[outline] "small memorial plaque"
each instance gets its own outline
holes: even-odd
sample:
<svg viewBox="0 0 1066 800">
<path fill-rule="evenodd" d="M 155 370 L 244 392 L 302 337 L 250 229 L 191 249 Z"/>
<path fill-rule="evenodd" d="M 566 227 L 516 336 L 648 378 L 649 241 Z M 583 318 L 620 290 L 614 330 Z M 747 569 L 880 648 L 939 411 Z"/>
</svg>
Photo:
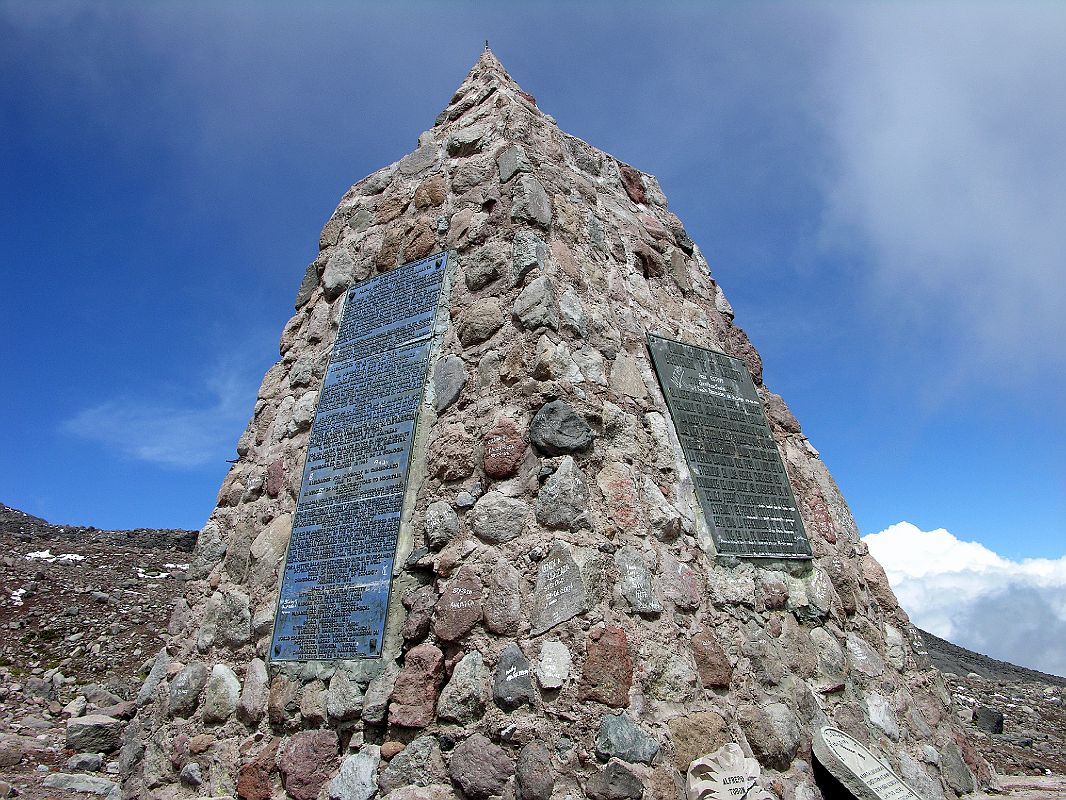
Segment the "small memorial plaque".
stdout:
<svg viewBox="0 0 1066 800">
<path fill-rule="evenodd" d="M 718 352 L 648 334 L 648 348 L 692 476 L 697 496 L 720 554 L 743 557 L 811 559 L 812 553 L 785 469 L 750 374 L 741 360 Z"/>
<path fill-rule="evenodd" d="M 814 738 L 813 751 L 819 763 L 838 781 L 859 800 L 921 800 L 920 796 L 903 782 L 885 763 L 859 742 L 841 730 L 827 726 L 820 729 Z"/>
<path fill-rule="evenodd" d="M 745 756 L 739 745 L 729 742 L 712 753 L 693 760 L 687 769 L 686 792 L 688 800 L 775 800 L 773 796 L 757 783 L 761 770 L 757 760 Z"/>
<path fill-rule="evenodd" d="M 347 292 L 343 315 L 316 408 L 286 560 L 270 652 L 274 661 L 332 660 L 380 656 L 409 461 L 418 413 L 423 397 L 435 319 L 447 265 L 446 253 L 405 265 L 352 286 Z"/>
</svg>

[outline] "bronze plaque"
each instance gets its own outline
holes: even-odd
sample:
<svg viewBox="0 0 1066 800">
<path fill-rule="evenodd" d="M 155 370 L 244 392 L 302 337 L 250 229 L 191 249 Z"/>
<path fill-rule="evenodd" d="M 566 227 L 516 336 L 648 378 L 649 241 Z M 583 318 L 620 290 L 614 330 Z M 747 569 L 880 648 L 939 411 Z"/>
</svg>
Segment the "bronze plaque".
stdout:
<svg viewBox="0 0 1066 800">
<path fill-rule="evenodd" d="M 742 361 L 730 355 L 648 334 L 648 347 L 691 474 L 696 493 L 720 554 L 744 557 L 769 558 L 811 558 L 812 553 L 785 469 L 751 377 Z"/>
</svg>

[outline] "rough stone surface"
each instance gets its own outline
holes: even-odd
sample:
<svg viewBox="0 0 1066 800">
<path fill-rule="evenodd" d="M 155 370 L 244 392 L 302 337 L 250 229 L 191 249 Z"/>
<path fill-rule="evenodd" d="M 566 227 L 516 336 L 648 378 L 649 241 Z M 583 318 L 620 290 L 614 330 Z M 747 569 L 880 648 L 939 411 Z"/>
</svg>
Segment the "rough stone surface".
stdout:
<svg viewBox="0 0 1066 800">
<path fill-rule="evenodd" d="M 558 330 L 558 314 L 556 310 L 554 293 L 551 281 L 547 276 L 540 276 L 529 282 L 519 294 L 514 303 L 513 312 L 524 329 L 531 331 L 542 329 Z"/>
<path fill-rule="evenodd" d="M 342 721 L 353 720 L 359 718 L 363 705 L 363 692 L 359 684 L 346 669 L 337 669 L 329 681 L 326 699 L 326 713 L 331 720 Z"/>
<path fill-rule="evenodd" d="M 461 343 L 465 346 L 475 345 L 486 340 L 499 330 L 505 320 L 504 312 L 498 299 L 494 297 L 486 297 L 475 301 L 461 316 L 457 333 Z"/>
<path fill-rule="evenodd" d="M 591 634 L 587 647 L 587 651 L 578 697 L 583 700 L 593 700 L 615 708 L 622 708 L 628 705 L 628 698 L 633 678 L 633 662 L 629 652 L 628 640 L 624 630 L 616 626 L 609 626 Z"/>
<path fill-rule="evenodd" d="M 195 710 L 199 702 L 200 695 L 206 685 L 209 675 L 209 670 L 205 664 L 196 662 L 182 668 L 170 683 L 169 702 L 170 712 L 175 716 L 188 716 Z"/>
<path fill-rule="evenodd" d="M 330 729 L 298 732 L 285 743 L 278 759 L 278 766 L 286 792 L 295 800 L 314 800 L 335 769 L 338 757 L 336 733 Z"/>
<path fill-rule="evenodd" d="M 377 773 L 380 758 L 375 747 L 369 746 L 354 754 L 346 757 L 341 763 L 339 772 L 329 783 L 328 792 L 331 800 L 369 800 L 378 792 Z"/>
<path fill-rule="evenodd" d="M 449 355 L 442 358 L 435 364 L 433 373 L 434 403 L 437 413 L 441 413 L 457 400 L 467 380 L 467 374 L 462 359 Z"/>
<path fill-rule="evenodd" d="M 632 547 L 623 547 L 616 551 L 615 558 L 619 576 L 619 589 L 623 597 L 635 613 L 643 615 L 654 615 L 662 612 L 663 607 L 656 597 L 652 584 L 652 577 L 643 554 Z"/>
<path fill-rule="evenodd" d="M 481 619 L 483 591 L 481 581 L 470 568 L 463 567 L 451 581 L 443 588 L 434 613 L 433 630 L 437 638 L 443 641 L 454 641 L 462 637 Z"/>
<path fill-rule="evenodd" d="M 546 228 L 550 224 L 552 217 L 551 205 L 547 194 L 540 182 L 531 174 L 521 174 L 515 183 L 512 190 L 512 218 L 517 221 L 528 221 Z"/>
<path fill-rule="evenodd" d="M 500 417 L 482 438 L 483 458 L 483 467 L 486 475 L 498 479 L 510 477 L 515 474 L 524 459 L 527 448 L 523 434 L 514 420 L 508 417 Z"/>
<path fill-rule="evenodd" d="M 507 497 L 498 491 L 490 491 L 481 497 L 475 504 L 470 516 L 471 531 L 481 539 L 492 544 L 496 544 L 508 541 L 518 536 L 525 531 L 529 514 L 529 506 L 523 501 Z"/>
<path fill-rule="evenodd" d="M 530 440 L 539 451 L 548 455 L 563 455 L 580 451 L 589 447 L 593 440 L 593 433 L 588 423 L 565 402 L 561 400 L 554 400 L 543 405 L 535 415 L 530 427 Z"/>
<path fill-rule="evenodd" d="M 585 610 L 586 596 L 584 581 L 579 567 L 569 546 L 560 541 L 556 541 L 544 560 L 539 564 L 530 617 L 532 635 L 537 635 L 575 616 Z"/>
<path fill-rule="evenodd" d="M 684 774 L 693 760 L 713 752 L 732 739 L 732 735 L 724 718 L 714 710 L 690 713 L 670 720 L 668 724 L 673 751 L 673 764 Z"/>
<path fill-rule="evenodd" d="M 566 645 L 560 642 L 548 640 L 541 644 L 540 656 L 536 669 L 536 673 L 539 684 L 543 689 L 550 690 L 560 689 L 564 686 L 570 675 L 572 663 L 572 657 Z"/>
<path fill-rule="evenodd" d="M 659 743 L 649 734 L 633 722 L 625 713 L 604 715 L 595 739 L 596 756 L 605 762 L 614 757 L 633 763 L 640 762 L 651 764 L 658 753 L 660 748 Z"/>
<path fill-rule="evenodd" d="M 794 713 L 783 703 L 772 703 L 764 707 L 745 706 L 738 714 L 738 720 L 754 754 L 761 764 L 768 768 L 782 771 L 787 770 L 797 752 L 801 738 L 801 734 L 799 722 Z"/>
<path fill-rule="evenodd" d="M 79 752 L 113 752 L 121 747 L 121 738 L 124 725 L 121 720 L 100 714 L 92 714 L 68 720 L 66 724 L 66 747 Z"/>
<path fill-rule="evenodd" d="M 205 723 L 218 723 L 225 722 L 236 710 L 241 686 L 237 677 L 231 668 L 224 664 L 215 664 L 212 668 L 211 674 L 206 686 L 203 709 L 203 719 Z"/>
<path fill-rule="evenodd" d="M 533 685 L 531 665 L 517 644 L 513 643 L 505 648 L 498 658 L 493 678 L 493 699 L 498 706 L 506 711 L 512 711 L 523 704 L 536 705 L 537 693 Z"/>
<path fill-rule="evenodd" d="M 547 258 L 547 246 L 541 237 L 529 230 L 518 230 L 515 235 L 512 247 L 512 259 L 510 273 L 510 278 L 512 285 L 518 285 L 529 274 L 534 271 L 540 273 L 544 271 Z"/>
<path fill-rule="evenodd" d="M 485 594 L 483 610 L 483 621 L 487 630 L 498 635 L 513 637 L 518 633 L 523 623 L 525 612 L 521 573 L 505 560 L 501 558 L 488 568 L 485 583 Z"/>
<path fill-rule="evenodd" d="M 396 680 L 392 691 L 389 709 L 389 723 L 411 728 L 424 728 L 433 721 L 437 696 L 444 673 L 444 657 L 440 649 L 430 643 L 423 643 L 413 648 L 406 654 L 405 663 Z"/>
<path fill-rule="evenodd" d="M 733 666 L 713 631 L 705 628 L 692 638 L 691 643 L 692 650 L 700 679 L 705 687 L 714 688 L 721 688 L 728 687 L 732 678 Z"/>
<path fill-rule="evenodd" d="M 563 458 L 558 468 L 544 484 L 538 494 L 534 509 L 537 521 L 546 527 L 554 529 L 570 530 L 588 526 L 589 522 L 586 513 L 590 498 L 589 488 L 573 457 L 568 455 Z"/>
<path fill-rule="evenodd" d="M 500 152 L 496 158 L 499 171 L 499 179 L 501 183 L 506 183 L 519 172 L 532 172 L 532 167 L 522 146 L 515 144 Z"/>
<path fill-rule="evenodd" d="M 459 521 L 457 515 L 448 502 L 441 500 L 430 504 L 426 512 L 424 527 L 427 545 L 434 550 L 439 550 L 450 542 L 459 531 Z"/>
<path fill-rule="evenodd" d="M 249 663 L 245 673 L 244 681 L 238 702 L 237 711 L 238 718 L 243 722 L 250 725 L 257 723 L 264 715 L 266 708 L 268 688 L 268 678 L 265 662 L 259 658 L 254 658 Z"/>
<path fill-rule="evenodd" d="M 474 734 L 463 741 L 452 753 L 449 770 L 452 779 L 470 800 L 487 800 L 492 796 L 500 794 L 505 784 L 515 771 L 514 763 L 504 750 L 480 734 Z"/>
<path fill-rule="evenodd" d="M 456 665 L 449 681 L 441 693 L 437 708 L 438 716 L 442 719 L 463 725 L 467 725 L 477 721 L 484 714 L 488 695 L 488 672 L 484 665 L 484 659 L 478 651 L 473 651 L 466 654 Z"/>
<path fill-rule="evenodd" d="M 447 773 L 439 744 L 434 736 L 424 735 L 415 739 L 389 761 L 388 765 L 381 773 L 378 780 L 379 788 L 382 793 L 392 791 L 406 787 L 425 787 L 448 782 Z"/>
<path fill-rule="evenodd" d="M 587 782 L 585 789 L 586 795 L 593 800 L 638 800 L 644 795 L 644 786 L 640 779 L 630 771 L 617 762 L 611 762 Z"/>
<path fill-rule="evenodd" d="M 519 800 L 549 800 L 555 787 L 556 776 L 551 761 L 551 754 L 543 744 L 535 741 L 524 746 L 519 755 L 516 767 L 516 775 Z"/>
</svg>

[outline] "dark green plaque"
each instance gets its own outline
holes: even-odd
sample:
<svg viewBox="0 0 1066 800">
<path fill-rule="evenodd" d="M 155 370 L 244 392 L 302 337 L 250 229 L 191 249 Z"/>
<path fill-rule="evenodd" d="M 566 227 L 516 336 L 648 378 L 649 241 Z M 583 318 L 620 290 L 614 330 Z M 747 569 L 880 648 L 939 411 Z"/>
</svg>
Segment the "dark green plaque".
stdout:
<svg viewBox="0 0 1066 800">
<path fill-rule="evenodd" d="M 726 354 L 648 334 L 649 351 L 691 473 L 696 493 L 720 554 L 756 558 L 811 558 L 812 553 L 792 490 L 751 376 L 741 360 Z"/>
</svg>

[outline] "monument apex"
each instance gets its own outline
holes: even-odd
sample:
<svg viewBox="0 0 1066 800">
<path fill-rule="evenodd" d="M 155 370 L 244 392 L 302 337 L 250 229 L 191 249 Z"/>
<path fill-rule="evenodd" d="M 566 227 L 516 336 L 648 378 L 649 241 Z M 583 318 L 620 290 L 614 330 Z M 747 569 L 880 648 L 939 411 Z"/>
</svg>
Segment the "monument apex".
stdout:
<svg viewBox="0 0 1066 800">
<path fill-rule="evenodd" d="M 200 536 L 185 592 L 143 688 L 121 755 L 127 797 L 355 798 L 677 798 L 738 796 L 816 800 L 844 787 L 907 789 L 922 798 L 954 798 L 989 780 L 989 768 L 963 739 L 943 683 L 859 533 L 835 482 L 785 403 L 764 384 L 760 358 L 655 178 L 561 131 L 486 49 L 415 151 L 352 186 L 325 225 L 281 338 L 281 357 L 264 378 L 234 464 Z M 876 765 L 878 780 L 848 779 L 850 763 Z"/>
</svg>

